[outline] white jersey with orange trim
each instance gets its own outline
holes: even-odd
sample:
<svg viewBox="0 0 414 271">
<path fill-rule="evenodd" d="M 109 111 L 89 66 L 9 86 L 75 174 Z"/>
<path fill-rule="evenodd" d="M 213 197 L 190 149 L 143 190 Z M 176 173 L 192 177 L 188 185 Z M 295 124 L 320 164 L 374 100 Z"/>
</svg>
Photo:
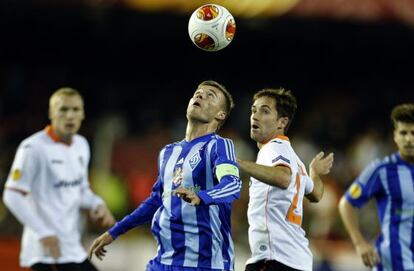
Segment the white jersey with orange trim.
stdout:
<svg viewBox="0 0 414 271">
<path fill-rule="evenodd" d="M 292 148 L 288 138 L 284 136 L 279 136 L 262 146 L 258 154 L 256 163 L 261 165 L 270 166 L 285 166 L 291 168 L 291 181 L 287 189 L 283 189 L 265 184 L 252 177 L 249 192 L 248 218 L 249 226 L 249 242 L 252 255 L 248 260 L 247 264 L 255 263 L 261 260 L 275 260 L 295 269 L 304 270 L 312 270 L 312 254 L 308 246 L 308 241 L 305 236 L 305 232 L 301 227 L 303 212 L 303 199 L 305 194 L 310 193 L 313 189 L 313 182 L 307 175 L 306 169 L 304 165 Z"/>
<path fill-rule="evenodd" d="M 25 217 L 21 208 L 11 208 L 24 226 L 20 256 L 20 266 L 28 267 L 36 263 L 80 263 L 86 259 L 87 255 L 81 243 L 80 222 L 81 208 L 92 209 L 103 203 L 102 199 L 91 192 L 88 180 L 88 165 L 90 157 L 89 146 L 85 138 L 79 135 L 75 135 L 70 145 L 58 142 L 47 129 L 36 133 L 23 141 L 18 148 L 5 187 L 8 192 L 13 191 L 25 194 L 24 200 L 28 200 L 32 209 L 39 220 L 37 224 L 24 223 L 29 216 Z M 40 243 L 39 239 L 55 234 L 59 239 L 60 257 L 56 260 L 49 256 Z M 27 224 L 44 226 L 44 229 L 35 229 Z"/>
</svg>

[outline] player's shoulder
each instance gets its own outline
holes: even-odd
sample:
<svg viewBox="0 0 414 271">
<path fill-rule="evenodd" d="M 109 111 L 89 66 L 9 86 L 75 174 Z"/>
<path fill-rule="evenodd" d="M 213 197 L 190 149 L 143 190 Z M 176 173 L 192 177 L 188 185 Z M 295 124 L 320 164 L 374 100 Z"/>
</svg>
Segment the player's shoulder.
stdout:
<svg viewBox="0 0 414 271">
<path fill-rule="evenodd" d="M 367 166 L 367 168 L 374 169 L 378 170 L 385 167 L 394 165 L 398 163 L 399 159 L 398 158 L 398 154 L 396 153 L 392 153 L 394 154 L 391 154 L 381 158 L 378 158 L 370 162 Z"/>
<path fill-rule="evenodd" d="M 39 148 L 45 144 L 47 137 L 46 133 L 42 130 L 35 133 L 22 140 L 19 146 L 19 148 L 26 149 L 35 149 Z"/>
<path fill-rule="evenodd" d="M 234 144 L 232 139 L 225 137 L 223 137 L 217 134 L 215 134 L 211 137 L 210 141 L 211 140 L 217 143 L 227 143 Z"/>
<path fill-rule="evenodd" d="M 272 139 L 263 146 L 262 148 L 264 152 L 270 151 L 271 152 L 275 150 L 279 151 L 288 152 L 293 152 L 293 150 L 288 139 L 277 138 L 273 138 L 275 139 Z"/>
<path fill-rule="evenodd" d="M 79 134 L 75 134 L 72 139 L 75 144 L 79 144 L 83 146 L 89 146 L 88 140 L 84 136 Z"/>
<path fill-rule="evenodd" d="M 176 141 L 165 145 L 161 150 L 164 151 L 162 150 L 167 150 L 175 147 L 181 145 L 184 140 L 179 140 L 181 141 Z"/>
</svg>

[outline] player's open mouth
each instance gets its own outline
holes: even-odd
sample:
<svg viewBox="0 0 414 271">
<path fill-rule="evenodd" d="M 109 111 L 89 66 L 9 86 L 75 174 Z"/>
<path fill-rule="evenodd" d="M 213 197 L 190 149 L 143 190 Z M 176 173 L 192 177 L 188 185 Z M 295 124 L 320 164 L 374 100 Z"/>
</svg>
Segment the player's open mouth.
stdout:
<svg viewBox="0 0 414 271">
<path fill-rule="evenodd" d="M 253 130 L 258 130 L 260 127 L 258 125 L 254 124 L 251 126 L 252 131 Z"/>
<path fill-rule="evenodd" d="M 196 102 L 195 103 L 194 101 L 193 106 L 201 107 L 200 103 Z"/>
</svg>

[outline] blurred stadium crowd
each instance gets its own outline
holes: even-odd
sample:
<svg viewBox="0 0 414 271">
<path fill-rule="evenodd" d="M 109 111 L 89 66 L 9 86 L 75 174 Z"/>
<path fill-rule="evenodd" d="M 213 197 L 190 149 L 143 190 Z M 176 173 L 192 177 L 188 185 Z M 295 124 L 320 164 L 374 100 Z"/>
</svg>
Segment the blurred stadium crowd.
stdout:
<svg viewBox="0 0 414 271">
<path fill-rule="evenodd" d="M 47 125 L 47 98 L 57 87 L 66 86 L 77 88 L 84 96 L 86 104 L 86 118 L 80 132 L 90 140 L 92 149 L 91 182 L 95 191 L 103 197 L 118 219 L 134 209 L 149 193 L 156 175 L 156 158 L 161 147 L 167 143 L 183 139 L 185 127 L 185 107 L 199 80 L 213 79 L 222 82 L 233 94 L 236 104 L 233 114 L 220 133 L 235 140 L 237 156 L 254 161 L 257 149 L 249 138 L 250 95 L 261 88 L 285 86 L 298 96 L 299 109 L 295 121 L 288 134 L 297 151 L 307 164 L 319 150 L 335 152 L 335 164 L 332 172 L 326 180 L 326 194 L 318 205 L 306 204 L 304 227 L 308 234 L 316 259 L 315 270 L 363 270 L 358 258 L 349 259 L 355 254 L 339 218 L 337 203 L 341 195 L 364 166 L 372 159 L 394 151 L 389 112 L 396 103 L 414 101 L 412 74 L 414 31 L 409 25 L 392 21 L 365 22 L 343 21 L 309 17 L 303 18 L 286 15 L 279 18 L 236 18 L 238 28 L 234 42 L 222 52 L 208 54 L 194 47 L 187 36 L 186 27 L 188 14 L 132 10 L 105 2 L 93 7 L 80 5 L 36 4 L 30 1 L 24 4 L 9 3 L 2 1 L 0 7 L 0 190 L 2 191 L 17 146 L 22 139 Z M 244 176 L 243 197 L 235 203 L 233 227 L 235 239 L 241 255 L 247 248 L 247 226 L 248 178 Z M 9 244 L 19 239 L 21 226 L 0 202 L 0 253 L 10 253 Z M 373 239 L 378 232 L 375 209 L 361 218 L 366 234 Z M 85 221 L 87 240 L 99 232 Z M 132 236 L 142 235 L 151 238 L 145 227 Z M 102 270 L 128 270 L 115 265 Z"/>
</svg>

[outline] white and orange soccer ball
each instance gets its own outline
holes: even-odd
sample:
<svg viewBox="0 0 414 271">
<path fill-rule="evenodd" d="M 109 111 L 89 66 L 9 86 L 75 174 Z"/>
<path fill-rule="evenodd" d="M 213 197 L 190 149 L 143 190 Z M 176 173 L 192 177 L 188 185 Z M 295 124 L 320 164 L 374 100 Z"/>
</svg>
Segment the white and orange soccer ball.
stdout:
<svg viewBox="0 0 414 271">
<path fill-rule="evenodd" d="M 202 50 L 209 51 L 217 51 L 224 48 L 230 44 L 234 37 L 236 29 L 236 24 L 233 16 L 227 9 L 222 6 L 215 4 L 205 4 L 194 11 L 189 19 L 188 28 L 189 35 L 193 43 Z"/>
</svg>

